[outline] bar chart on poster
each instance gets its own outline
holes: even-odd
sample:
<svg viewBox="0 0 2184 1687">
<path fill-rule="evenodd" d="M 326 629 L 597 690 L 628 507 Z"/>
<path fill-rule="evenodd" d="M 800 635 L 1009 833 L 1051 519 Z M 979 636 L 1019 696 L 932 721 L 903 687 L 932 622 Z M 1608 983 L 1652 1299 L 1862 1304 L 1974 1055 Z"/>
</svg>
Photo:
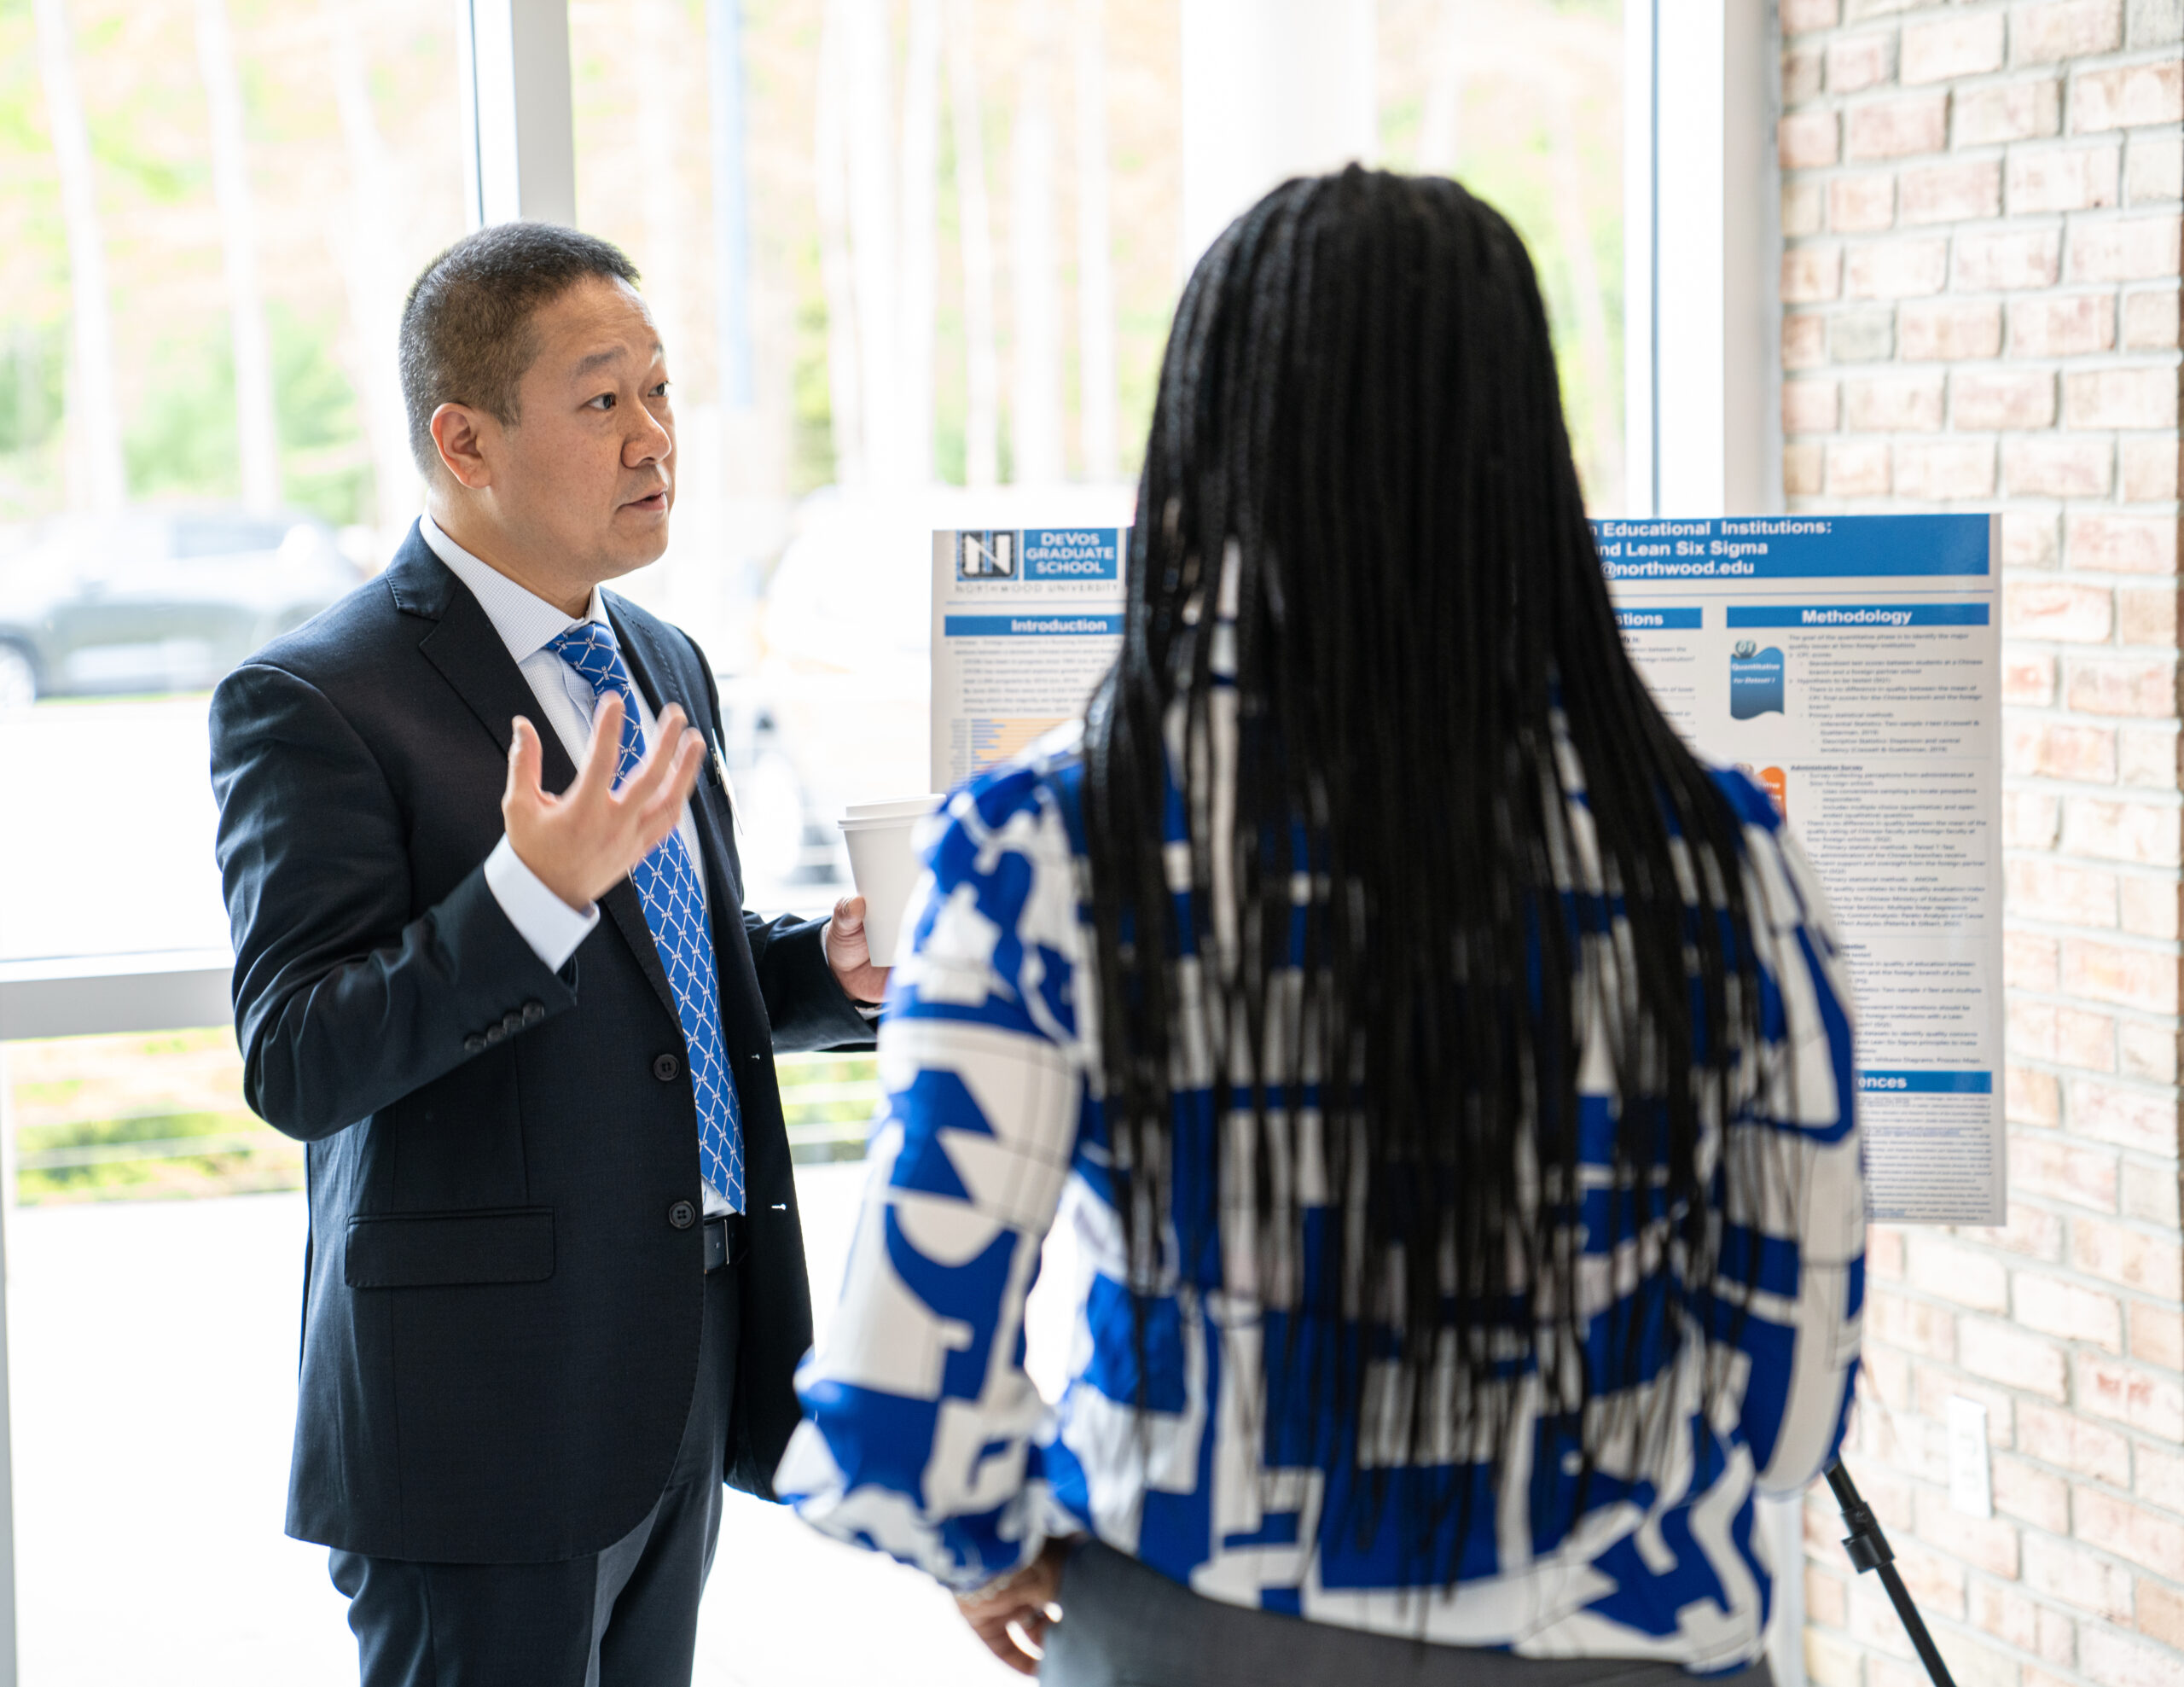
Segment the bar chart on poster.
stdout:
<svg viewBox="0 0 2184 1687">
<path fill-rule="evenodd" d="M 1812 859 L 1833 906 L 1856 993 L 1859 1102 L 1873 1219 L 1894 1223 L 1997 1225 L 2004 1222 L 1999 609 L 1992 519 L 1983 515 L 1601 521 L 1594 529 L 1625 643 L 1666 714 L 1702 758 L 1742 769 L 1768 791 Z"/>
</svg>

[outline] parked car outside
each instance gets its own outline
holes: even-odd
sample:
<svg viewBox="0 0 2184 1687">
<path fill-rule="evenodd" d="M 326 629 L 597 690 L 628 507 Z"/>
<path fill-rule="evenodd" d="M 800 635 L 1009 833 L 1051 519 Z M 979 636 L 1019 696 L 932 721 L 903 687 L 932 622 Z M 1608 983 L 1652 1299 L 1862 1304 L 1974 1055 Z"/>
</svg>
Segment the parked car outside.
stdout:
<svg viewBox="0 0 2184 1687">
<path fill-rule="evenodd" d="M 362 578 L 324 522 L 308 514 L 200 506 L 183 508 L 139 507 L 110 516 L 64 515 L 43 526 L 27 547 L 0 560 L 0 707 L 21 707 L 41 696 L 199 690 L 207 688 L 268 639 L 303 623 L 354 588 Z"/>
</svg>

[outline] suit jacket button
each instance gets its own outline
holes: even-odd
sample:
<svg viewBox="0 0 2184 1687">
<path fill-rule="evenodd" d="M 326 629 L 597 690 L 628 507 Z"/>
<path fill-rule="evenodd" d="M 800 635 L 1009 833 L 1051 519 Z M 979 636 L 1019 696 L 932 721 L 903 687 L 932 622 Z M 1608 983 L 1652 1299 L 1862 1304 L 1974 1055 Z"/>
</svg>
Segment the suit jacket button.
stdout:
<svg viewBox="0 0 2184 1687">
<path fill-rule="evenodd" d="M 670 1053 L 661 1053 L 656 1056 L 652 1063 L 652 1072 L 656 1079 L 664 1084 L 674 1081 L 681 1071 L 681 1064 L 677 1056 Z"/>
<path fill-rule="evenodd" d="M 523 1029 L 526 1022 L 520 1012 L 511 1010 L 501 1021 L 501 1028 L 506 1035 L 514 1036 Z"/>
<path fill-rule="evenodd" d="M 484 1035 L 473 1033 L 463 1038 L 462 1046 L 466 1053 L 473 1055 L 482 1053 L 488 1045 Z"/>
<path fill-rule="evenodd" d="M 508 1033 L 502 1024 L 495 1024 L 486 1027 L 482 1034 L 484 1042 L 489 1046 L 497 1045 L 506 1038 Z"/>
<path fill-rule="evenodd" d="M 534 1026 L 546 1018 L 546 1009 L 542 1003 L 533 1000 L 523 1004 L 520 1013 L 521 1022 L 526 1026 Z"/>
<path fill-rule="evenodd" d="M 688 1230 L 696 1221 L 697 1213 L 695 1206 L 687 1200 L 678 1200 L 671 1206 L 666 1214 L 671 1226 L 678 1230 Z"/>
</svg>

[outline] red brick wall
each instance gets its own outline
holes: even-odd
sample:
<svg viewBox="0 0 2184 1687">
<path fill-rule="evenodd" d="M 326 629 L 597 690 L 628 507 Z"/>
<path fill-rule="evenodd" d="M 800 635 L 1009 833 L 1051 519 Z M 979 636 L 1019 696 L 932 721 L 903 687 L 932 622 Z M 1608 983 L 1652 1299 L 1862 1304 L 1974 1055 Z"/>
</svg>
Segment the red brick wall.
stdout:
<svg viewBox="0 0 2184 1687">
<path fill-rule="evenodd" d="M 2179 224 L 2184 96 L 2181 0 L 2042 0 L 2037 3 L 1900 4 L 1885 0 L 1783 0 L 1784 483 L 1792 509 L 2000 509 L 2005 516 L 2006 837 L 2012 1220 L 2006 1230 L 1875 1230 L 1864 1394 L 1850 1457 L 1964 1687 L 2176 1687 L 2184 1683 L 2184 1241 L 2179 1222 L 2180 888 L 2184 887 L 2184 804 L 2179 795 Z M 1826 1687 L 1909 1687 L 1924 1680 L 1873 1579 L 1850 1574 L 1832 1505 L 1808 1507 L 1808 1668 Z M 1952 1393 L 1988 1406 L 1995 1515 L 1961 1515 L 1948 1505 L 1944 1420 Z"/>
</svg>

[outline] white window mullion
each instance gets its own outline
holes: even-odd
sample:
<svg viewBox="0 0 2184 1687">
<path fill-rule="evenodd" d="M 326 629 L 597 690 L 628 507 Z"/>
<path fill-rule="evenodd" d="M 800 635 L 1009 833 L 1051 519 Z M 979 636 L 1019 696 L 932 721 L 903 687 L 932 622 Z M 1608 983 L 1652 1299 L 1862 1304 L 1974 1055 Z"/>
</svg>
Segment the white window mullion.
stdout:
<svg viewBox="0 0 2184 1687">
<path fill-rule="evenodd" d="M 1630 514 L 1700 517 L 1772 512 L 1782 508 L 1779 404 L 1779 177 L 1774 139 L 1780 74 L 1774 9 L 1764 0 L 1631 0 L 1626 9 L 1626 423 Z"/>
<path fill-rule="evenodd" d="M 456 0 L 456 32 L 468 222 L 473 229 L 519 218 L 575 224 L 572 96 L 566 0 Z"/>
</svg>

